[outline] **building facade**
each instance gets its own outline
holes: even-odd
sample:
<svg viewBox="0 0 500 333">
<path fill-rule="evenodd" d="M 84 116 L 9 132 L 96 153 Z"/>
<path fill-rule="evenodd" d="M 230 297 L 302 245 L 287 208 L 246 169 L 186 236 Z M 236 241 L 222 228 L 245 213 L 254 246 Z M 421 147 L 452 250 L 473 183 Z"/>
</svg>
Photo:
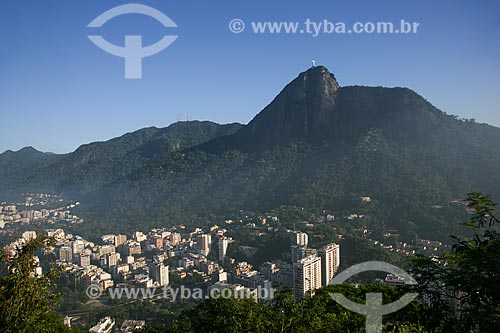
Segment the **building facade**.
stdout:
<svg viewBox="0 0 500 333">
<path fill-rule="evenodd" d="M 149 272 L 150 278 L 160 286 L 167 286 L 169 283 L 169 266 L 166 266 L 162 263 L 154 263 L 150 265 Z"/>
<path fill-rule="evenodd" d="M 333 243 L 328 245 L 318 250 L 318 255 L 321 259 L 322 277 L 322 283 L 325 287 L 332 279 L 338 271 L 340 264 L 340 245 Z"/>
<path fill-rule="evenodd" d="M 322 288 L 321 267 L 321 258 L 317 256 L 310 256 L 300 260 L 293 264 L 293 280 L 294 294 L 296 299 L 300 299 L 309 294 L 313 294 L 314 290 Z"/>
</svg>

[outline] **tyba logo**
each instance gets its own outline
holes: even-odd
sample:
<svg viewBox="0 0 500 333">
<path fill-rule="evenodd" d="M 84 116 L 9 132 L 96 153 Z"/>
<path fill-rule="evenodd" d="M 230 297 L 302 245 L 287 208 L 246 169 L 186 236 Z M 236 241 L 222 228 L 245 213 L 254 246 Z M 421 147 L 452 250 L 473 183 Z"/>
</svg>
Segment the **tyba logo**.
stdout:
<svg viewBox="0 0 500 333">
<path fill-rule="evenodd" d="M 382 300 L 382 293 L 366 293 L 366 305 L 353 302 L 340 293 L 330 293 L 330 296 L 338 303 L 349 310 L 366 316 L 366 333 L 382 333 L 382 316 L 391 313 L 398 311 L 406 306 L 419 295 L 416 293 L 408 293 L 398 300 L 392 303 L 383 305 Z M 329 283 L 330 285 L 341 284 L 351 277 L 360 273 L 368 271 L 381 271 L 396 275 L 401 277 L 411 285 L 417 284 L 413 277 L 401 269 L 397 267 L 387 263 L 375 261 L 371 261 L 355 265 L 347 269 L 332 279 Z"/>
<path fill-rule="evenodd" d="M 125 59 L 125 79 L 138 79 L 142 78 L 142 59 L 146 57 L 151 56 L 160 52 L 172 44 L 176 40 L 178 36 L 166 35 L 158 42 L 149 46 L 142 47 L 142 35 L 126 35 L 124 47 L 118 46 L 109 42 L 99 35 L 89 35 L 88 38 L 98 47 L 111 54 Z M 96 28 L 101 27 L 107 22 L 115 17 L 127 14 L 141 14 L 152 17 L 158 21 L 166 28 L 174 28 L 178 26 L 167 16 L 161 12 L 151 7 L 140 4 L 127 4 L 115 7 L 101 14 L 88 25 L 89 28 Z"/>
</svg>

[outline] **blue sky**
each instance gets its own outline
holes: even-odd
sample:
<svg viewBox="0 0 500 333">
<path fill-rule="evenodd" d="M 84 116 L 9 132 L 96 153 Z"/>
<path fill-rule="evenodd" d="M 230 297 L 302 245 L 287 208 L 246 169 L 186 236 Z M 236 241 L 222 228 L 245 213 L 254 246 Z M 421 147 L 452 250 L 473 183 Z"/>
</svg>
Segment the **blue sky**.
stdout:
<svg viewBox="0 0 500 333">
<path fill-rule="evenodd" d="M 247 123 L 280 92 L 283 86 L 309 67 L 312 59 L 329 68 L 336 76 L 341 85 L 405 86 L 413 89 L 445 112 L 500 126 L 500 5 L 499 1 L 379 0 L 358 1 L 232 0 L 175 0 L 135 1 L 156 8 L 172 19 L 179 27 L 167 29 L 153 19 L 143 15 L 126 15 L 115 18 L 96 30 L 86 26 L 105 10 L 130 2 L 113 0 L 2 0 L 0 15 L 2 38 L 0 57 L 0 152 L 9 149 L 16 150 L 30 145 L 40 150 L 61 153 L 72 151 L 82 144 L 107 139 L 148 126 L 164 127 L 179 119 L 211 120 L 219 123 L 238 122 Z M 250 21 L 304 21 L 308 18 L 317 21 L 327 20 L 350 24 L 360 21 L 416 21 L 420 23 L 418 34 L 404 35 L 349 34 L 312 36 L 305 34 L 255 34 L 250 31 Z M 123 45 L 124 35 L 143 35 L 143 45 L 153 44 L 167 34 L 179 35 L 178 39 L 165 51 L 143 60 L 143 78 L 139 80 L 124 80 L 124 59 L 107 54 L 89 41 L 87 35 L 97 33 L 114 44 Z M 227 24 L 236 17 L 247 22 L 247 29 L 238 35 L 230 32 Z"/>
</svg>

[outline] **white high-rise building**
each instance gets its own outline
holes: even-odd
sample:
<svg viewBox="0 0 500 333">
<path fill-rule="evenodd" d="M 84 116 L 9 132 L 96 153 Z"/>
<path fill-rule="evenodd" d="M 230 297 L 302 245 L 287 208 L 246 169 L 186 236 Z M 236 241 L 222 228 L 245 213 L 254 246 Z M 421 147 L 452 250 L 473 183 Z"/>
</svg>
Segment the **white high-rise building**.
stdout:
<svg viewBox="0 0 500 333">
<path fill-rule="evenodd" d="M 199 249 L 201 254 L 205 256 L 207 256 L 209 254 L 212 241 L 211 240 L 211 235 L 209 234 L 202 234 L 197 236 L 196 240 L 198 248 Z"/>
<path fill-rule="evenodd" d="M 73 254 L 78 254 L 82 253 L 85 247 L 85 244 L 83 240 L 79 239 L 76 239 L 72 244 L 72 248 Z"/>
<path fill-rule="evenodd" d="M 302 232 L 298 231 L 293 231 L 290 235 L 290 240 L 292 244 L 292 245 L 296 245 L 300 246 L 307 247 L 308 243 L 308 237 L 307 233 Z"/>
<path fill-rule="evenodd" d="M 223 261 L 226 256 L 228 244 L 229 244 L 229 239 L 225 237 L 221 237 L 218 241 L 218 255 L 219 261 Z"/>
<path fill-rule="evenodd" d="M 322 248 L 318 250 L 318 255 L 321 259 L 322 273 L 322 282 L 323 286 L 326 286 L 336 274 L 339 268 L 340 264 L 340 245 L 333 243 L 331 243 Z"/>
<path fill-rule="evenodd" d="M 63 261 L 70 262 L 72 262 L 73 258 L 72 248 L 68 246 L 62 246 L 59 250 L 59 259 Z"/>
<path fill-rule="evenodd" d="M 149 272 L 150 278 L 160 286 L 167 286 L 169 283 L 169 266 L 166 266 L 162 263 L 154 263 L 150 265 Z"/>
<path fill-rule="evenodd" d="M 312 293 L 315 289 L 320 289 L 322 285 L 321 272 L 321 258 L 317 256 L 310 256 L 300 260 L 293 264 L 293 280 L 294 294 L 296 299 L 300 299 L 309 293 Z"/>
<path fill-rule="evenodd" d="M 82 267 L 86 267 L 90 266 L 91 261 L 90 258 L 90 253 L 84 252 L 82 253 L 78 253 L 77 256 L 77 264 Z"/>
</svg>

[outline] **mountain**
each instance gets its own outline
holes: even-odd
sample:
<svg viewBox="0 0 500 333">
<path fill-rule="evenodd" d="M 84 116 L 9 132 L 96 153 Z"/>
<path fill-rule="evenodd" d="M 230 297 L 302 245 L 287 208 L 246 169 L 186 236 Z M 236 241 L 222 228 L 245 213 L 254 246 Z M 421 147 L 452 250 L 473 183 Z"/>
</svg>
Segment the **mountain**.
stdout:
<svg viewBox="0 0 500 333">
<path fill-rule="evenodd" d="M 13 168 L 18 166 L 18 164 L 27 164 L 33 166 L 32 164 L 39 163 L 45 163 L 49 164 L 54 160 L 58 159 L 61 155 L 51 153 L 47 153 L 41 152 L 30 146 L 22 148 L 18 151 L 14 151 L 8 150 L 1 154 L 0 155 L 0 167 L 4 170 L 7 168 Z"/>
<path fill-rule="evenodd" d="M 97 142 L 80 146 L 75 152 L 65 155 L 60 155 L 36 153 L 31 150 L 29 154 L 25 152 L 12 153 L 6 152 L 0 156 L 0 164 L 5 175 L 18 174 L 20 170 L 23 177 L 15 177 L 13 182 L 6 182 L 2 188 L 0 194 L 4 197 L 14 191 L 18 193 L 22 191 L 41 191 L 63 193 L 70 196 L 79 196 L 83 194 L 98 190 L 104 185 L 119 179 L 169 153 L 191 147 L 221 136 L 232 134 L 240 129 L 242 125 L 236 123 L 224 125 L 206 121 L 191 121 L 187 122 L 178 122 L 165 128 L 146 128 L 103 142 Z M 9 158 L 12 154 L 17 154 L 15 159 Z"/>
<path fill-rule="evenodd" d="M 25 147 L 20 150 L 15 152 L 10 150 L 5 151 L 4 153 L 0 154 L 0 188 L 4 195 L 15 195 L 20 193 L 11 184 L 22 182 L 26 175 L 40 170 L 58 161 L 65 156 L 51 153 L 44 153 L 37 150 L 32 147 Z"/>
<path fill-rule="evenodd" d="M 293 140 L 301 140 L 318 141 L 332 137 L 332 125 L 337 124 L 335 108 L 337 92 L 340 86 L 334 76 L 324 67 L 314 67 L 298 76 L 294 81 L 287 85 L 284 89 L 272 102 L 235 136 L 239 138 L 239 142 L 253 150 L 261 150 L 273 146 L 286 144 Z"/>
<path fill-rule="evenodd" d="M 362 221 L 345 222 L 358 227 L 364 226 L 380 234 L 390 229 L 398 229 L 405 239 L 417 237 L 445 239 L 463 217 L 464 208 L 451 202 L 471 191 L 484 191 L 500 198 L 499 190 L 495 185 L 500 179 L 500 128 L 459 119 L 440 111 L 411 89 L 355 86 L 341 87 L 334 76 L 323 66 L 308 69 L 286 86 L 278 96 L 247 125 L 231 125 L 175 124 L 165 130 L 147 129 L 107 142 L 83 146 L 76 151 L 39 172 L 32 173 L 25 181 L 33 189 L 57 190 L 72 195 L 81 201 L 79 214 L 95 222 L 90 227 L 110 231 L 119 228 L 137 228 L 176 223 L 200 223 L 199 219 L 245 209 L 263 212 L 285 205 L 296 205 L 317 213 L 325 209 L 333 211 L 340 218 L 355 213 L 366 216 Z M 371 196 L 371 204 L 360 204 L 360 196 Z M 196 129 L 187 131 L 183 126 Z"/>
<path fill-rule="evenodd" d="M 370 128 L 380 128 L 387 134 L 398 140 L 407 140 L 411 138 L 418 140 L 425 138 L 429 132 L 435 132 L 438 127 L 449 125 L 449 121 L 452 117 L 446 115 L 410 89 L 402 88 L 360 87 L 361 86 L 340 87 L 335 77 L 324 66 L 319 66 L 302 73 L 284 88 L 276 98 L 246 126 L 233 135 L 226 148 L 233 147 L 250 151 L 260 151 L 277 146 L 286 144 L 293 140 L 301 140 L 316 144 L 320 144 L 327 141 L 336 142 L 355 137 Z"/>
</svg>

